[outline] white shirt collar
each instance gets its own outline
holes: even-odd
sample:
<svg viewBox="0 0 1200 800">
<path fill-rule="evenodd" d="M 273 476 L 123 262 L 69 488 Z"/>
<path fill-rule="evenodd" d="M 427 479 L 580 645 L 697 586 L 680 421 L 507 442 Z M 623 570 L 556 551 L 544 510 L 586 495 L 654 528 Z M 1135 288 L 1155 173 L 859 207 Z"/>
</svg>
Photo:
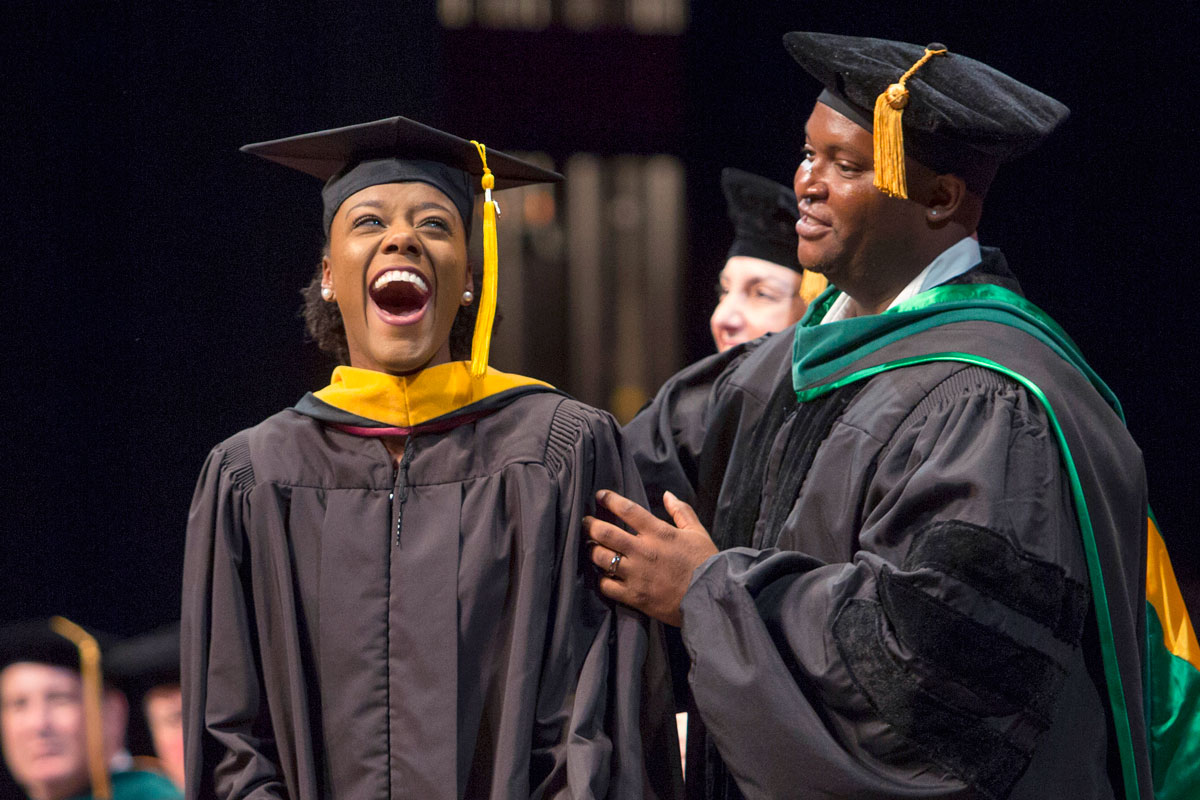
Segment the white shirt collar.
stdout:
<svg viewBox="0 0 1200 800">
<path fill-rule="evenodd" d="M 889 309 L 898 305 L 927 290 L 942 284 L 965 273 L 980 263 L 982 259 L 979 242 L 974 238 L 968 235 L 938 255 L 911 281 L 901 291 L 889 305 Z M 846 319 L 851 297 L 842 292 L 838 296 L 823 319 L 822 324 Z"/>
</svg>

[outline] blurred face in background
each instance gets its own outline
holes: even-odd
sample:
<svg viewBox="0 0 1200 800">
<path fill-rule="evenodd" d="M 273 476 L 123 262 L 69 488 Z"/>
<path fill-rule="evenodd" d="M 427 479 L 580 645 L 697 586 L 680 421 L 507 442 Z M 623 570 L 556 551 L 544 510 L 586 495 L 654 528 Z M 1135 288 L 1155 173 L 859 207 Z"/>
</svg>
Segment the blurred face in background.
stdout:
<svg viewBox="0 0 1200 800">
<path fill-rule="evenodd" d="M 775 263 L 747 256 L 734 256 L 727 261 L 719 276 L 719 300 L 710 320 L 710 328 L 719 353 L 738 344 L 755 339 L 767 333 L 781 331 L 798 321 L 806 311 L 806 305 L 799 295 L 801 273 Z"/>
<path fill-rule="evenodd" d="M 0 671 L 0 738 L 6 763 L 14 778 L 34 800 L 56 800 L 85 792 L 89 784 L 84 718 L 82 680 L 77 672 L 61 667 L 29 662 L 17 662 Z"/>
<path fill-rule="evenodd" d="M 144 700 L 145 717 L 150 730 L 156 754 L 167 777 L 182 789 L 184 784 L 184 751 L 182 727 L 182 701 L 181 690 L 178 685 L 156 686 L 147 693 Z"/>
</svg>

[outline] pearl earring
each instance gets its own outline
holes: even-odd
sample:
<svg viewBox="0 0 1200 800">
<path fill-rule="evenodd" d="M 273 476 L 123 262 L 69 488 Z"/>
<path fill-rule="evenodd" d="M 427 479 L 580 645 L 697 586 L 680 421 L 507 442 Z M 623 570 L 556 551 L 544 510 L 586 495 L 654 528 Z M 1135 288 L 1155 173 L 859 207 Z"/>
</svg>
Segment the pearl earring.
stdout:
<svg viewBox="0 0 1200 800">
<path fill-rule="evenodd" d="M 327 302 L 332 302 L 335 296 L 335 293 L 332 287 L 328 286 L 322 286 L 321 291 L 321 295 L 323 299 Z"/>
<path fill-rule="evenodd" d="M 930 215 L 933 216 L 937 216 L 939 212 L 937 211 L 939 210 L 933 209 L 935 210 L 931 210 Z"/>
<path fill-rule="evenodd" d="M 469 290 L 463 291 L 462 300 L 462 305 L 469 305 L 473 301 L 474 297 L 473 293 Z"/>
</svg>

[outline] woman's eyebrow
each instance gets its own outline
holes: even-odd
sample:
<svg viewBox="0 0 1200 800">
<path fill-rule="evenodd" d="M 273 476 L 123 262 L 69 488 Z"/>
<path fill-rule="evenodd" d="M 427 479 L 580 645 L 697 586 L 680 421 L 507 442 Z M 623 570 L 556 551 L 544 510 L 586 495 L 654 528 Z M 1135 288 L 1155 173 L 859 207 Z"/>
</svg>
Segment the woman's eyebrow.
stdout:
<svg viewBox="0 0 1200 800">
<path fill-rule="evenodd" d="M 413 210 L 416 211 L 420 211 L 432 209 L 440 210 L 449 213 L 450 209 L 442 203 L 435 201 L 426 201 L 416 206 Z"/>
<path fill-rule="evenodd" d="M 348 207 L 344 213 L 345 215 L 349 215 L 354 210 L 361 207 L 382 208 L 383 205 L 380 201 L 372 199 L 366 199 L 354 204 L 353 206 Z"/>
</svg>

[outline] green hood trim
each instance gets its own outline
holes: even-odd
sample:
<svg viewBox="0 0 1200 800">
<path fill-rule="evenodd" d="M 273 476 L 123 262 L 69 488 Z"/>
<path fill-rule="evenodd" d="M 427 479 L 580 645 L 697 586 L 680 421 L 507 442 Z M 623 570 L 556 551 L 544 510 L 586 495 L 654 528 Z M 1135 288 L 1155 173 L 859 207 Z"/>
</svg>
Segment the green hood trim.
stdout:
<svg viewBox="0 0 1200 800">
<path fill-rule="evenodd" d="M 1049 315 L 1020 295 L 990 283 L 938 286 L 882 313 L 821 324 L 839 293 L 831 289 L 817 299 L 795 330 L 792 359 L 792 381 L 799 401 L 803 403 L 849 384 L 887 371 L 925 363 L 955 361 L 996 371 L 1025 388 L 1044 408 L 1060 449 L 1080 527 L 1097 621 L 1107 688 L 1121 760 L 1126 797 L 1139 797 L 1134 747 L 1125 693 L 1118 664 L 1114 630 L 1094 531 L 1082 484 L 1064 431 L 1046 393 L 1030 379 L 1008 367 L 984 356 L 961 352 L 936 352 L 890 360 L 856 369 L 862 359 L 908 337 L 947 324 L 984 321 L 1008 326 L 1031 335 L 1080 372 L 1124 422 L 1121 405 L 1110 389 L 1090 367 L 1075 343 Z"/>
<path fill-rule="evenodd" d="M 842 375 L 833 380 L 797 392 L 798 401 L 805 402 L 854 382 L 866 379 L 887 371 L 925 363 L 950 361 L 964 363 L 996 371 L 1023 386 L 1044 408 L 1060 449 L 1068 477 L 1084 547 L 1094 608 L 1096 612 L 1106 683 L 1121 758 L 1126 797 L 1139 798 L 1137 771 L 1132 735 L 1123 683 L 1118 666 L 1114 631 L 1095 536 L 1082 485 L 1065 434 L 1045 393 L 1031 380 L 1009 368 L 988 358 L 967 353 L 943 352 L 909 357 L 876 365 Z M 925 325 L 908 333 L 892 334 L 891 342 L 934 325 Z M 970 285 L 941 288 L 976 290 L 980 288 L 995 288 Z M 860 355 L 864 355 L 884 345 L 875 347 L 863 346 Z M 847 322 L 873 319 L 866 317 Z M 978 315 L 964 318 L 979 319 Z M 794 365 L 793 378 L 797 374 Z"/>
<path fill-rule="evenodd" d="M 795 330 L 792 361 L 793 385 L 801 401 L 805 391 L 837 377 L 864 357 L 900 340 L 929 329 L 958 322 L 988 321 L 1013 327 L 1036 338 L 1085 376 L 1105 401 L 1125 421 L 1118 399 L 1085 361 L 1079 349 L 1062 328 L 1048 315 L 1034 304 L 1012 291 L 991 284 L 939 285 L 883 313 L 820 324 L 840 292 L 831 288 L 817 298 Z"/>
</svg>

